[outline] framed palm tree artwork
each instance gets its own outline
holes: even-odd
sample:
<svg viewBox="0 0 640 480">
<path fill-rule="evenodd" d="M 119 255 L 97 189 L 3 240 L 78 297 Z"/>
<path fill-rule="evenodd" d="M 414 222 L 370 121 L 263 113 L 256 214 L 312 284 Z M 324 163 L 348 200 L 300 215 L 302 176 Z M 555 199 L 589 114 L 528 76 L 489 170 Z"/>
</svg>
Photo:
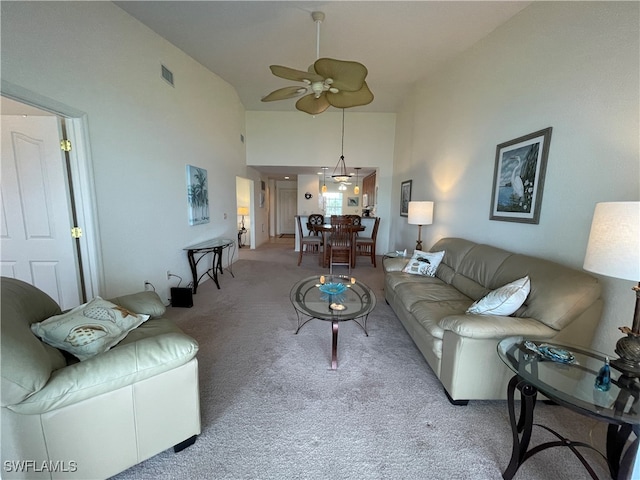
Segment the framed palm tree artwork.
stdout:
<svg viewBox="0 0 640 480">
<path fill-rule="evenodd" d="M 197 225 L 209 222 L 209 206 L 208 195 L 207 170 L 202 168 L 197 167 L 187 164 L 186 169 L 187 185 L 188 213 L 189 225 Z"/>
<path fill-rule="evenodd" d="M 494 220 L 538 224 L 540 215 L 544 182 L 552 128 L 550 127 L 497 145 L 493 183 L 490 220 Z"/>
</svg>

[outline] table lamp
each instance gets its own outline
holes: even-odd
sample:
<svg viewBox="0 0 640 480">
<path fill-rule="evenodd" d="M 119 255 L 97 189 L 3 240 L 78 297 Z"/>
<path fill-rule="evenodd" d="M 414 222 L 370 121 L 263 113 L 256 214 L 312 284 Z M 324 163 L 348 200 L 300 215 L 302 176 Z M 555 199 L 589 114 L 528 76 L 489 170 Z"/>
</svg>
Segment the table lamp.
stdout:
<svg viewBox="0 0 640 480">
<path fill-rule="evenodd" d="M 408 205 L 408 223 L 411 224 L 418 225 L 418 237 L 415 249 L 418 250 L 422 250 L 421 231 L 421 227 L 424 225 L 429 225 L 433 223 L 433 212 L 434 202 L 430 201 L 410 201 Z"/>
<path fill-rule="evenodd" d="M 584 262 L 584 269 L 594 273 L 635 282 L 640 280 L 640 202 L 606 202 L 596 204 Z M 627 326 L 618 328 L 626 335 L 617 341 L 615 351 L 621 358 L 611 361 L 611 364 L 629 376 L 640 377 L 640 283 L 632 288 L 636 295 L 635 310 L 631 329 Z"/>
<path fill-rule="evenodd" d="M 242 216 L 241 225 L 241 229 L 243 232 L 247 229 L 245 229 L 244 217 L 249 214 L 249 210 L 248 207 L 238 207 L 237 213 Z"/>
</svg>

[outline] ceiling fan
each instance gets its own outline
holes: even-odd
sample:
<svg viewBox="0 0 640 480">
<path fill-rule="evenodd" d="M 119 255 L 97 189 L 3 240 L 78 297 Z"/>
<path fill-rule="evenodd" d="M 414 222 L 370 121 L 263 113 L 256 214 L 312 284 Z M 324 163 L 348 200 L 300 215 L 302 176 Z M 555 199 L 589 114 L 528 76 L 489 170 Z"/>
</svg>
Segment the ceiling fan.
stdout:
<svg viewBox="0 0 640 480">
<path fill-rule="evenodd" d="M 266 102 L 288 99 L 304 95 L 296 103 L 296 108 L 312 115 L 322 113 L 330 106 L 338 108 L 347 108 L 364 105 L 371 103 L 374 97 L 365 81 L 368 71 L 366 67 L 360 63 L 353 61 L 346 61 L 329 58 L 319 58 L 320 24 L 325 18 L 324 12 L 312 12 L 312 17 L 317 27 L 317 37 L 316 60 L 306 72 L 279 65 L 271 65 L 270 69 L 275 76 L 304 83 L 304 86 L 291 86 L 277 89 L 261 99 Z"/>
</svg>

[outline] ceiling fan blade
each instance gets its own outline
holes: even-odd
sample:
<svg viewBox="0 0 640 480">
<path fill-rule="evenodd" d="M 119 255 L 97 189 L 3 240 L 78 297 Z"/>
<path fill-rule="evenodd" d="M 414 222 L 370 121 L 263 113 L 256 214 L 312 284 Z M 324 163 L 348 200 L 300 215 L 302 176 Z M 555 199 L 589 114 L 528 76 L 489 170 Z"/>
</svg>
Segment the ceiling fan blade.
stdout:
<svg viewBox="0 0 640 480">
<path fill-rule="evenodd" d="M 307 113 L 313 115 L 319 114 L 325 111 L 330 105 L 327 99 L 325 93 L 321 94 L 319 98 L 315 98 L 315 94 L 312 93 L 301 98 L 296 102 L 296 107 L 297 109 Z"/>
<path fill-rule="evenodd" d="M 306 93 L 308 89 L 304 87 L 296 86 L 291 86 L 275 90 L 261 99 L 261 101 L 266 102 L 281 100 L 292 98 Z"/>
<path fill-rule="evenodd" d="M 364 82 L 361 89 L 355 92 L 343 91 L 336 93 L 326 92 L 327 100 L 333 107 L 340 108 L 348 108 L 357 106 L 366 105 L 372 102 L 375 97 L 368 87 L 368 85 Z"/>
<path fill-rule="evenodd" d="M 294 69 L 288 67 L 277 65 L 271 65 L 270 68 L 273 74 L 278 77 L 290 80 L 298 81 L 302 81 L 307 80 L 311 82 L 323 81 L 323 78 L 319 75 L 308 72 L 303 71 Z"/>
<path fill-rule="evenodd" d="M 366 67 L 360 63 L 352 61 L 345 61 L 328 58 L 320 58 L 314 64 L 314 68 L 316 72 L 324 78 L 330 78 L 334 80 L 331 86 L 343 91 L 355 92 L 361 89 L 367 75 L 368 71 Z"/>
</svg>

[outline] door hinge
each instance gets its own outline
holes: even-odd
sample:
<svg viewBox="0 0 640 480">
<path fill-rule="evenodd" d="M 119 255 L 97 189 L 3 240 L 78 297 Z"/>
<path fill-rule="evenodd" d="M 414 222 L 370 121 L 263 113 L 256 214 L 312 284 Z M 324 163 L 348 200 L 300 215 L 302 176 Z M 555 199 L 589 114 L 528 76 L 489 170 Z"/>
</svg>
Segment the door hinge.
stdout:
<svg viewBox="0 0 640 480">
<path fill-rule="evenodd" d="M 77 227 L 73 227 L 71 230 L 71 231 L 72 238 L 79 239 L 77 238 L 81 238 L 83 233 L 81 228 Z"/>
<path fill-rule="evenodd" d="M 66 139 L 62 139 L 60 142 L 60 146 L 61 150 L 67 152 L 71 151 L 72 148 L 71 141 Z"/>
</svg>

